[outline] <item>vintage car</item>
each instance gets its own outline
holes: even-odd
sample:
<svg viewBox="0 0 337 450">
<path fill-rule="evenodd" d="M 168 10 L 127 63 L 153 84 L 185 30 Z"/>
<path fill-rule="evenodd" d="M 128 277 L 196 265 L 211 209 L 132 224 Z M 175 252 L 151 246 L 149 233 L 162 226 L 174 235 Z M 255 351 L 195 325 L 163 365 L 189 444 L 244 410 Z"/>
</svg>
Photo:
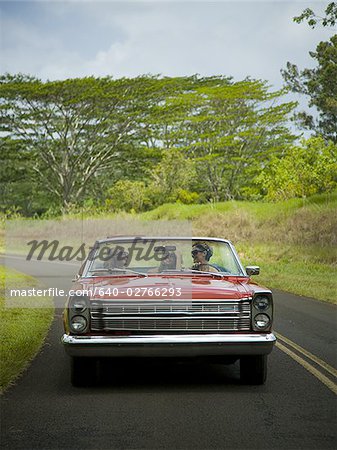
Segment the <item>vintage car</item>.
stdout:
<svg viewBox="0 0 337 450">
<path fill-rule="evenodd" d="M 272 332 L 273 310 L 273 300 L 271 291 L 253 282 L 250 277 L 259 273 L 259 266 L 243 267 L 231 242 L 225 239 L 202 237 L 143 237 L 131 236 L 106 238 L 96 242 L 77 276 L 64 312 L 64 322 L 65 332 L 62 339 L 66 353 L 71 356 L 71 379 L 74 386 L 93 384 L 97 373 L 97 363 L 103 358 L 155 357 L 180 358 L 200 357 L 226 364 L 240 362 L 240 378 L 244 383 L 264 384 L 267 374 L 267 355 L 272 351 L 276 338 Z"/>
</svg>

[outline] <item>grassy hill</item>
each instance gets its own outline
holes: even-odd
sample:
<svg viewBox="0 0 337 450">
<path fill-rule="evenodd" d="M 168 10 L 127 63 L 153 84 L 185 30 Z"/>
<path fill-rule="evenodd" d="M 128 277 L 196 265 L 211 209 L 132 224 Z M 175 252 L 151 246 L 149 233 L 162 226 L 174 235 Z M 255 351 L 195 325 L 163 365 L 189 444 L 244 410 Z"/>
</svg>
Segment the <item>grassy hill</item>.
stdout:
<svg viewBox="0 0 337 450">
<path fill-rule="evenodd" d="M 146 220 L 192 220 L 195 230 L 205 232 L 209 235 L 218 235 L 225 236 L 233 241 L 249 239 L 255 242 L 274 241 L 300 244 L 317 245 L 321 247 L 326 247 L 337 243 L 337 192 L 330 195 L 317 195 L 306 200 L 296 199 L 276 203 L 248 202 L 233 201 L 199 205 L 165 204 L 154 210 L 141 214 L 140 217 Z"/>
</svg>

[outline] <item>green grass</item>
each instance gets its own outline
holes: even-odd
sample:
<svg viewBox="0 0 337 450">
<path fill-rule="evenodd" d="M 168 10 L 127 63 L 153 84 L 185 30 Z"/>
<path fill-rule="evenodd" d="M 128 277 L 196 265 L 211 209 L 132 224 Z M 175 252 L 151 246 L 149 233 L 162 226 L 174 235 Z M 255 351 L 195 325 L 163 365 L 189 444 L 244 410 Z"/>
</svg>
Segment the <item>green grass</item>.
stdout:
<svg viewBox="0 0 337 450">
<path fill-rule="evenodd" d="M 17 288 L 38 287 L 37 281 L 33 278 L 13 270 L 0 266 L 0 373 L 0 391 L 4 391 L 24 370 L 39 350 L 49 329 L 53 316 L 52 300 L 49 298 L 31 298 L 25 299 L 25 307 L 9 307 L 10 303 L 10 298 L 5 299 L 5 289 L 11 288 Z"/>
<path fill-rule="evenodd" d="M 271 244 L 257 244 L 253 245 L 242 243 L 236 247 L 244 265 L 259 265 L 261 268 L 261 275 L 252 278 L 260 284 L 265 285 L 272 289 L 278 289 L 304 296 L 333 303 L 337 303 L 337 281 L 336 264 L 333 260 L 333 255 L 325 249 L 325 251 L 312 247 L 290 246 L 278 246 Z"/>
<path fill-rule="evenodd" d="M 190 220 L 199 218 L 207 214 L 221 213 L 230 214 L 237 212 L 244 211 L 256 219 L 261 221 L 273 219 L 279 217 L 289 217 L 295 212 L 304 208 L 309 211 L 326 210 L 337 210 L 337 192 L 334 193 L 317 195 L 304 199 L 300 199 L 296 198 L 276 203 L 240 201 L 231 201 L 214 203 L 186 205 L 180 204 L 165 204 L 160 206 L 153 210 L 139 214 L 139 217 L 146 220 L 159 220 L 157 219 L 168 220 L 176 219 L 183 220 Z"/>
</svg>

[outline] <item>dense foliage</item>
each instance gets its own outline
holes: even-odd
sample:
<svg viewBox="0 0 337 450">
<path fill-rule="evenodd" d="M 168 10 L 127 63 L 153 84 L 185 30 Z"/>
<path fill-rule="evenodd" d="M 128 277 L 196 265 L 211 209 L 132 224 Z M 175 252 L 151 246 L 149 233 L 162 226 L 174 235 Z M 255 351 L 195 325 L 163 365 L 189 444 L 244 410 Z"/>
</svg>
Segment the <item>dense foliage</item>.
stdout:
<svg viewBox="0 0 337 450">
<path fill-rule="evenodd" d="M 6 157 L 6 163 L 2 170 L 1 208 L 6 209 L 15 204 L 24 214 L 38 213 L 51 208 L 65 211 L 84 202 L 116 209 L 147 209 L 169 200 L 183 202 L 217 200 L 245 197 L 247 189 L 271 156 L 281 155 L 294 139 L 286 126 L 289 115 L 294 107 L 294 103 L 281 103 L 282 92 L 270 92 L 266 82 L 248 79 L 237 83 L 225 77 L 201 77 L 165 78 L 146 76 L 130 79 L 95 78 L 71 79 L 63 81 L 47 82 L 21 75 L 1 77 L 0 91 L 2 124 L 1 148 Z"/>
<path fill-rule="evenodd" d="M 337 188 L 337 145 L 330 141 L 327 145 L 321 137 L 317 138 L 314 137 L 307 140 L 303 140 L 301 145 L 290 147 L 282 158 L 272 158 L 268 167 L 269 170 L 261 172 L 256 181 L 260 188 L 265 192 L 267 200 L 283 200 L 298 197 L 304 198 L 316 194 L 332 191 Z"/>
</svg>

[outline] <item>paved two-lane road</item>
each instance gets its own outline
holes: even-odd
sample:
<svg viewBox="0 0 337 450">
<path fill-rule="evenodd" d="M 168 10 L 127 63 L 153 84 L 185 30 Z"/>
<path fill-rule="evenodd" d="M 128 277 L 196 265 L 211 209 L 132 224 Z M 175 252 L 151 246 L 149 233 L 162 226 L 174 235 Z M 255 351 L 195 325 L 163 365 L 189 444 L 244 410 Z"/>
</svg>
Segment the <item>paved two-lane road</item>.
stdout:
<svg viewBox="0 0 337 450">
<path fill-rule="evenodd" d="M 322 367 L 336 368 L 336 306 L 275 291 L 276 314 L 275 329 L 283 337 L 290 340 L 288 344 L 282 339 L 269 358 L 268 380 L 265 386 L 244 386 L 239 383 L 239 365 L 225 366 L 193 363 L 173 364 L 158 362 L 129 362 L 115 368 L 110 364 L 104 365 L 98 385 L 91 388 L 72 388 L 69 379 L 69 362 L 60 343 L 62 331 L 61 310 L 57 310 L 53 324 L 43 349 L 16 385 L 8 390 L 1 398 L 1 445 L 3 449 L 124 449 L 152 448 L 183 449 L 188 448 L 267 449 L 336 449 L 336 394 L 324 381 L 333 382 L 333 375 Z M 48 263 L 31 262 L 29 269 L 32 275 L 42 277 L 44 284 L 66 289 L 75 270 L 74 266 Z M 7 258 L 5 263 L 27 273 L 20 259 Z M 304 354 L 302 348 L 319 359 L 321 366 Z M 315 370 L 309 372 L 302 361 Z M 292 359 L 291 353 L 295 354 L 299 360 Z"/>
</svg>

